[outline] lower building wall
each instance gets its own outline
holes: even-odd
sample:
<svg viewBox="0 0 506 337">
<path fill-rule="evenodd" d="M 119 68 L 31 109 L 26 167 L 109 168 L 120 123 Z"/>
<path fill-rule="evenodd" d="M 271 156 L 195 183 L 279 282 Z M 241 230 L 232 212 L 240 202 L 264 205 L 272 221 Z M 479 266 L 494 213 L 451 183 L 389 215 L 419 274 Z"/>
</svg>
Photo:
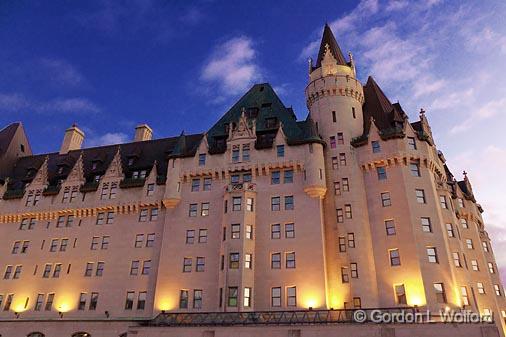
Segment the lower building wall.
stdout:
<svg viewBox="0 0 506 337">
<path fill-rule="evenodd" d="M 25 337 L 32 332 L 41 332 L 47 337 L 70 337 L 77 332 L 87 332 L 89 337 L 118 337 L 122 336 L 145 337 L 275 337 L 329 337 L 333 336 L 346 337 L 451 337 L 500 337 L 498 330 L 494 325 L 486 324 L 444 324 L 440 323 L 422 324 L 383 325 L 377 324 L 349 324 L 309 326 L 260 326 L 242 327 L 238 326 L 228 327 L 149 327 L 139 326 L 134 322 L 85 322 L 81 321 L 57 322 L 0 322 L 0 337 Z M 126 331 L 128 335 L 123 335 Z"/>
</svg>

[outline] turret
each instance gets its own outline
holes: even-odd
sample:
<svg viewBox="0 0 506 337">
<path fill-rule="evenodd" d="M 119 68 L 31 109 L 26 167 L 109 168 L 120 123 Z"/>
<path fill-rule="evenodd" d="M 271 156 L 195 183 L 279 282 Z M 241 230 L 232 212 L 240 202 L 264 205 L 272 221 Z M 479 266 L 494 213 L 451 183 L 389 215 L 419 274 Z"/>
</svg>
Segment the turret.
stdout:
<svg viewBox="0 0 506 337">
<path fill-rule="evenodd" d="M 349 139 L 361 135 L 363 130 L 363 118 L 362 114 L 363 92 L 361 83 L 356 78 L 355 67 L 351 53 L 349 62 L 346 61 L 336 40 L 329 26 L 325 25 L 317 60 L 314 67 L 310 61 L 310 81 L 305 91 L 307 104 L 311 117 L 316 123 L 319 134 L 328 140 L 329 136 L 335 133 L 337 127 L 347 131 L 345 137 Z"/>
</svg>

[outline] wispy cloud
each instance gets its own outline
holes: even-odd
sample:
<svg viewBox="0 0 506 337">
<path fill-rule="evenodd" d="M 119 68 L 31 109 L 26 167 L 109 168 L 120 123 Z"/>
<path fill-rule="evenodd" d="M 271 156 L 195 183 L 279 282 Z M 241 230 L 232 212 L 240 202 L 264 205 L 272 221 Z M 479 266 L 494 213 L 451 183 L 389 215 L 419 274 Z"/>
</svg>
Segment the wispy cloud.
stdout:
<svg viewBox="0 0 506 337">
<path fill-rule="evenodd" d="M 61 98 L 57 98 L 46 101 L 38 101 L 27 98 L 25 95 L 18 93 L 0 93 L 0 111 L 9 112 L 16 112 L 20 113 L 27 112 L 31 112 L 50 115 L 63 113 L 70 114 L 97 113 L 101 110 L 99 107 L 88 99 L 83 97 Z"/>
<path fill-rule="evenodd" d="M 87 147 L 92 147 L 99 146 L 125 143 L 129 141 L 129 136 L 124 133 L 119 132 L 117 133 L 106 133 L 102 135 L 94 136 L 91 137 L 86 139 L 84 145 Z"/>
<path fill-rule="evenodd" d="M 469 116 L 460 123 L 452 128 L 451 131 L 453 134 L 462 132 L 470 129 L 474 125 L 479 122 L 483 120 L 488 119 L 500 113 L 506 113 L 506 99 L 500 99 L 498 100 L 494 100 L 487 103 L 477 110 L 471 112 Z"/>
<path fill-rule="evenodd" d="M 208 59 L 202 69 L 200 78 L 203 83 L 219 91 L 220 96 L 226 97 L 239 94 L 243 92 L 250 87 L 253 83 L 262 79 L 262 71 L 256 61 L 257 52 L 254 48 L 253 41 L 248 37 L 244 36 L 240 36 L 228 40 L 216 46 Z"/>
<path fill-rule="evenodd" d="M 77 70 L 75 66 L 66 61 L 62 59 L 48 58 L 43 58 L 39 60 L 39 64 L 42 69 L 44 73 L 44 77 L 49 81 L 53 82 L 59 85 L 67 85 L 76 86 L 82 84 L 84 81 L 84 76 Z"/>
</svg>

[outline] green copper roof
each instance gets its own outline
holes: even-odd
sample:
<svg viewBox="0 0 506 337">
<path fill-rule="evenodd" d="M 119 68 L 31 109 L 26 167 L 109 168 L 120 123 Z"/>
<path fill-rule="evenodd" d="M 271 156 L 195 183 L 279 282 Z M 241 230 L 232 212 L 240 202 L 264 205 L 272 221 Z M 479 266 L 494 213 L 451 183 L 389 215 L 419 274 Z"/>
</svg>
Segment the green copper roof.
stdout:
<svg viewBox="0 0 506 337">
<path fill-rule="evenodd" d="M 312 142 L 322 142 L 321 138 L 317 135 L 313 122 L 309 120 L 298 122 L 292 108 L 286 108 L 269 83 L 263 83 L 261 84 L 256 84 L 243 96 L 238 100 L 208 132 L 208 140 L 211 145 L 216 138 L 222 138 L 227 136 L 226 125 L 233 123 L 238 123 L 242 112 L 244 109 L 249 120 L 255 119 L 256 123 L 256 130 L 257 134 L 271 133 L 276 133 L 280 125 L 288 139 L 288 143 L 292 144 Z"/>
</svg>

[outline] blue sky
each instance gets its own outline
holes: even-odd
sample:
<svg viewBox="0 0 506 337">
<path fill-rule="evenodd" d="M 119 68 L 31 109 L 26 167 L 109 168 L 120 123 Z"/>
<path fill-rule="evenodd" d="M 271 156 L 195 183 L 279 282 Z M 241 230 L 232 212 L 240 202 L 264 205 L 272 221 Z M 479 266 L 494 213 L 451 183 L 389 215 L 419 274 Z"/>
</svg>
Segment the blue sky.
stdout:
<svg viewBox="0 0 506 337">
<path fill-rule="evenodd" d="M 86 132 L 86 147 L 132 139 L 135 124 L 146 122 L 153 127 L 156 137 L 175 136 L 184 129 L 187 133 L 206 131 L 230 105 L 255 82 L 271 82 L 287 106 L 292 104 L 300 119 L 306 116 L 303 91 L 307 80 L 307 57 L 316 55 L 323 24 L 329 22 L 344 52 L 352 50 L 357 65 L 359 78 L 364 81 L 372 74 L 394 103 L 399 100 L 414 122 L 421 107 L 426 110 L 438 145 L 444 152 L 455 175 L 460 179 L 462 170 L 467 170 L 479 201 L 486 210 L 485 217 L 489 231 L 494 235 L 494 246 L 500 266 L 506 267 L 506 221 L 504 193 L 506 186 L 503 170 L 506 165 L 506 143 L 503 130 L 506 120 L 506 2 L 498 0 L 464 2 L 439 0 L 416 1 L 398 0 L 326 1 L 108 1 L 104 0 L 76 1 L 0 1 L 0 127 L 14 121 L 23 121 L 36 153 L 58 150 L 65 128 L 75 122 Z"/>
</svg>

